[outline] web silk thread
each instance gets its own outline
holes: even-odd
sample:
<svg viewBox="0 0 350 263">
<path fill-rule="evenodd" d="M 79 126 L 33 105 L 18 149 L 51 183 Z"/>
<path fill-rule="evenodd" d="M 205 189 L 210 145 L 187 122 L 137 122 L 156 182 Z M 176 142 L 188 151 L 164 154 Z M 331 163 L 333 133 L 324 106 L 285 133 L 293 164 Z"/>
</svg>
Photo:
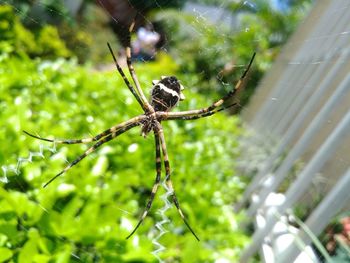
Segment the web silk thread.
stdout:
<svg viewBox="0 0 350 263">
<path fill-rule="evenodd" d="M 52 153 L 57 153 L 56 146 L 54 143 L 51 147 L 40 143 L 39 147 L 39 151 L 35 152 L 30 151 L 28 157 L 19 157 L 16 164 L 4 165 L 1 166 L 2 172 L 2 177 L 0 177 L 0 182 L 4 183 L 8 183 L 9 181 L 8 176 L 10 172 L 14 173 L 15 175 L 19 175 L 21 167 L 26 163 L 32 163 L 34 157 L 39 157 L 43 159 L 45 158 L 44 154 L 45 150 L 46 150 Z"/>
<path fill-rule="evenodd" d="M 168 217 L 166 215 L 167 210 L 168 210 L 172 207 L 172 203 L 167 198 L 173 194 L 173 190 L 170 189 L 166 184 L 166 179 L 161 183 L 162 187 L 167 191 L 162 195 L 161 194 L 160 199 L 164 201 L 164 206 L 157 211 L 157 212 L 161 217 L 161 219 L 157 222 L 155 226 L 158 230 L 158 235 L 154 238 L 153 238 L 152 242 L 155 248 L 155 250 L 151 252 L 158 260 L 161 263 L 165 262 L 160 258 L 160 253 L 166 249 L 159 241 L 160 238 L 169 231 L 165 228 L 164 229 L 164 225 L 169 223 L 170 221 Z"/>
</svg>

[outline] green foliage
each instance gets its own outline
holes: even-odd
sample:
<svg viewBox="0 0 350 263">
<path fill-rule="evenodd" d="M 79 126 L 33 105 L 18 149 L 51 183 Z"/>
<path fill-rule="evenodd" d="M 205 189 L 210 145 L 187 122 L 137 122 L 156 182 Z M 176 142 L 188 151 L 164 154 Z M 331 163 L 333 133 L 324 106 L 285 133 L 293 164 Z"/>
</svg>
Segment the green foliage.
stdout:
<svg viewBox="0 0 350 263">
<path fill-rule="evenodd" d="M 254 51 L 257 55 L 246 91 L 240 102 L 243 106 L 253 92 L 264 72 L 269 68 L 282 46 L 304 16 L 310 5 L 310 0 L 299 1 L 286 12 L 274 10 L 268 1 L 258 0 L 251 3 L 246 1 L 233 1 L 225 7 L 231 11 L 237 22 L 237 28 L 229 28 L 218 24 L 213 24 L 200 14 L 196 15 L 185 14 L 180 11 L 163 11 L 155 15 L 155 19 L 163 22 L 167 32 L 172 32 L 167 35 L 172 55 L 180 66 L 180 70 L 185 73 L 193 73 L 200 76 L 203 81 L 200 92 L 204 94 L 225 93 L 227 85 L 222 85 L 235 83 L 242 73 L 244 67 L 248 62 Z"/>
<path fill-rule="evenodd" d="M 36 42 L 38 46 L 37 54 L 35 55 L 40 56 L 46 58 L 67 57 L 68 57 L 70 53 L 66 47 L 63 41 L 61 40 L 57 30 L 56 27 L 51 26 L 47 25 L 40 30 L 37 36 Z"/>
<path fill-rule="evenodd" d="M 41 57 L 47 59 L 54 59 L 60 57 L 68 58 L 73 56 L 77 57 L 79 63 L 92 62 L 96 64 L 105 62 L 110 60 L 110 54 L 106 48 L 101 48 L 101 45 L 105 46 L 106 42 L 110 42 L 114 46 L 119 46 L 112 31 L 105 26 L 108 24 L 109 16 L 102 9 L 93 4 L 87 4 L 78 20 L 73 20 L 72 16 L 68 14 L 64 7 L 63 3 L 57 3 L 50 1 L 37 1 L 34 3 L 19 1 L 10 1 L 6 2 L 15 6 L 0 5 L 0 54 L 7 54 L 26 55 L 32 57 Z M 36 10 L 37 14 L 32 10 Z"/>
<path fill-rule="evenodd" d="M 36 28 L 40 28 L 44 24 L 57 24 L 63 21 L 72 22 L 72 18 L 69 13 L 66 7 L 64 0 L 27 0 L 5 0 L 7 1 L 0 1 L 5 3 L 4 4 L 13 6 L 17 13 L 17 14 L 26 27 L 33 29 Z"/>
<path fill-rule="evenodd" d="M 3 54 L 16 52 L 21 53 L 31 53 L 35 51 L 35 47 L 34 36 L 22 26 L 18 19 L 15 15 L 12 8 L 6 5 L 1 5 L 0 8 L 0 53 Z"/>
<path fill-rule="evenodd" d="M 111 28 L 107 26 L 110 18 L 108 14 L 101 8 L 93 4 L 87 4 L 77 22 L 72 24 L 66 22 L 60 23 L 59 30 L 60 35 L 65 42 L 67 46 L 78 59 L 79 63 L 90 62 L 94 64 L 109 63 L 111 58 L 109 51 L 106 47 L 106 43 L 109 42 L 117 51 L 118 44 L 119 44 Z"/>
<path fill-rule="evenodd" d="M 39 56 L 45 58 L 68 57 L 70 54 L 63 41 L 61 40 L 55 27 L 48 25 L 43 26 L 41 29 L 33 33 L 24 27 L 14 13 L 13 8 L 7 5 L 0 5 L 0 54 L 4 55 L 9 54 L 14 54 L 22 56 L 26 56 L 35 57 Z"/>
<path fill-rule="evenodd" d="M 190 15 L 179 14 L 179 12 L 172 10 L 157 14 L 156 18 L 163 22 L 168 32 L 172 32 L 168 36 L 170 51 L 172 55 L 180 66 L 180 71 L 184 73 L 192 73 L 198 75 L 202 83 L 199 92 L 211 96 L 218 94 L 224 95 L 233 83 L 238 80 L 251 57 L 254 51 L 258 52 L 257 59 L 254 63 L 248 85 L 256 87 L 257 81 L 261 76 L 263 71 L 262 65 L 267 62 L 260 51 L 267 47 L 259 48 L 265 43 L 251 41 L 257 31 L 243 32 L 240 40 L 236 40 L 239 33 L 235 34 L 231 34 L 228 30 L 218 30 L 217 26 L 210 23 L 203 18 Z"/>
<path fill-rule="evenodd" d="M 311 0 L 299 0 L 290 5 L 289 9 L 282 11 L 277 10 L 272 7 L 270 2 L 263 0 L 256 0 L 251 7 L 245 6 L 245 2 L 241 1 L 231 4 L 231 10 L 233 14 L 240 15 L 240 26 L 243 30 L 238 33 L 233 35 L 232 42 L 235 47 L 235 53 L 239 54 L 243 57 L 247 57 L 248 53 L 247 47 L 253 47 L 257 53 L 257 60 L 256 64 L 258 68 L 252 75 L 252 79 L 247 86 L 246 91 L 241 99 L 242 106 L 248 101 L 250 96 L 254 93 L 257 84 L 263 75 L 270 67 L 277 56 L 280 50 L 286 42 L 291 34 L 295 31 L 300 21 L 304 18 L 311 6 Z"/>
<path fill-rule="evenodd" d="M 35 156 L 32 163 L 23 163 L 18 175 L 7 172 L 9 183 L 1 183 L 0 192 L 0 263 L 12 257 L 14 262 L 66 262 L 157 262 L 150 252 L 154 249 L 151 242 L 155 222 L 160 219 L 157 210 L 164 205 L 159 197 L 165 190 L 160 189 L 149 216 L 131 240 L 125 240 L 132 227 L 136 224 L 150 192 L 155 175 L 154 160 L 154 143 L 151 134 L 145 139 L 140 136 L 140 130 L 136 128 L 110 142 L 44 189 L 41 186 L 66 165 L 65 159 L 72 160 L 86 149 L 87 145 L 57 145 L 57 152 L 44 151 L 45 160 Z M 27 157 L 30 152 L 38 152 L 40 145 L 53 146 L 48 143 L 40 142 L 23 134 L 21 130 L 27 130 L 45 137 L 68 138 L 88 137 L 141 113 L 141 109 L 114 70 L 110 72 L 97 72 L 90 69 L 77 66 L 75 62 L 66 60 L 44 61 L 2 56 L 0 60 L 0 140 L 1 144 L 0 163 L 8 167 L 16 164 L 19 157 Z M 161 255 L 169 262 L 212 262 L 216 259 L 225 259 L 236 263 L 238 254 L 248 239 L 237 226 L 238 216 L 233 213 L 231 204 L 242 191 L 244 184 L 234 171 L 233 161 L 237 153 L 237 138 L 241 131 L 236 118 L 221 113 L 211 117 L 191 122 L 181 121 L 163 122 L 173 175 L 173 181 L 181 205 L 202 241 L 198 243 L 185 227 L 174 207 L 167 212 L 171 222 L 167 227 L 170 231 L 159 240 L 168 249 Z M 177 67 L 167 55 L 161 55 L 158 62 L 135 67 L 147 95 L 152 79 L 176 73 Z M 187 100 L 181 104 L 179 110 L 192 109 L 207 105 L 219 96 L 203 98 L 195 93 L 198 79 L 194 74 L 179 75 L 185 88 Z"/>
</svg>

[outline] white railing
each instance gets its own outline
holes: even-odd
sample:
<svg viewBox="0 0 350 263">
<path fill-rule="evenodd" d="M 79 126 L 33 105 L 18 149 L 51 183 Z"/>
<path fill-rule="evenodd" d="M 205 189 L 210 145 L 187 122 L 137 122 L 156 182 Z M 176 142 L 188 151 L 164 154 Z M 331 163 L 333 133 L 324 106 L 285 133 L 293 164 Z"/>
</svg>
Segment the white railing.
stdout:
<svg viewBox="0 0 350 263">
<path fill-rule="evenodd" d="M 236 206 L 236 211 L 242 210 L 248 203 L 246 212 L 249 218 L 255 218 L 255 230 L 251 243 L 242 253 L 240 262 L 246 262 L 260 251 L 263 262 L 319 262 L 309 245 L 320 246 L 317 237 L 339 211 L 350 210 L 350 62 L 350 2 L 346 0 L 325 0 L 317 2 L 308 17 L 289 41 L 282 51 L 274 66 L 261 83 L 242 117 L 250 133 L 241 140 L 242 155 L 239 161 L 239 165 L 242 174 L 248 174 L 253 177 L 240 201 Z M 313 208 L 307 214 L 307 219 L 303 222 L 296 220 L 299 227 L 295 228 L 288 224 L 294 209 L 304 203 Z M 320 252 L 326 260 L 331 261 L 325 250 L 319 247 Z M 289 236 L 288 242 L 281 238 L 287 231 Z M 318 205 L 314 199 L 314 195 L 318 195 Z"/>
</svg>

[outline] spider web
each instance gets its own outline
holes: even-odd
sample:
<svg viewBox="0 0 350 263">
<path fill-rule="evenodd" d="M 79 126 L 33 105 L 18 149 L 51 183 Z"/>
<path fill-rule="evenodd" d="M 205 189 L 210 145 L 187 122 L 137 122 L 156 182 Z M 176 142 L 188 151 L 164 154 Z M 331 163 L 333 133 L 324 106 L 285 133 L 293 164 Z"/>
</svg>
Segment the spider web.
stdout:
<svg viewBox="0 0 350 263">
<path fill-rule="evenodd" d="M 3 165 L 1 168 L 3 173 L 2 174 L 2 178 L 1 176 L 0 181 L 4 183 L 8 183 L 9 182 L 8 175 L 9 173 L 13 173 L 18 176 L 20 172 L 21 167 L 27 163 L 32 163 L 35 157 L 39 157 L 43 159 L 45 158 L 44 153 L 44 151 L 48 151 L 51 153 L 55 153 L 57 152 L 55 143 L 52 147 L 44 144 L 40 144 L 39 147 L 39 151 L 35 152 L 33 152 L 29 151 L 29 155 L 26 157 L 18 157 L 16 165 L 11 164 L 9 165 Z"/>
<path fill-rule="evenodd" d="M 5 186 L 13 181 L 21 182 L 16 180 L 22 170 L 28 167 L 34 162 L 40 162 L 41 166 L 49 169 L 52 163 L 51 160 L 58 160 L 52 157 L 57 156 L 65 162 L 67 162 L 66 155 L 60 155 L 61 151 L 65 151 L 66 147 L 59 147 L 53 144 L 47 143 L 37 143 L 37 148 L 33 150 L 33 143 L 30 139 L 26 138 L 28 145 L 28 150 L 22 148 L 20 154 L 12 151 L 11 155 L 21 156 L 16 158 L 10 158 L 1 164 L 2 172 L 0 180 Z M 151 238 L 155 249 L 151 252 L 159 262 L 168 262 L 164 255 L 167 249 L 163 243 L 164 236 L 170 232 L 174 232 L 172 220 L 178 216 L 173 213 L 170 220 L 168 214 L 173 210 L 173 204 L 169 202 L 168 198 L 172 193 L 163 181 L 163 195 L 157 194 L 156 199 L 162 200 L 162 204 L 156 201 L 152 209 L 157 211 L 158 220 L 150 231 L 148 237 Z M 211 28 L 202 25 L 208 23 L 211 24 L 227 24 L 222 28 L 216 26 L 217 33 L 224 36 L 228 33 L 226 29 L 233 22 L 228 20 L 224 10 L 232 2 L 231 0 L 220 1 L 218 12 L 222 12 L 218 19 L 211 20 L 211 9 L 204 10 L 202 5 L 192 4 L 186 7 L 188 12 L 195 16 L 195 20 L 191 21 L 189 27 L 196 35 L 203 36 L 210 34 Z M 167 135 L 171 128 L 178 128 L 177 126 L 169 123 L 170 128 L 165 128 L 165 134 L 167 141 L 170 154 L 170 159 L 172 166 L 172 172 L 177 174 L 192 171 L 179 166 L 182 160 L 177 160 L 177 156 L 182 154 L 178 149 L 173 151 L 171 147 L 175 147 L 171 141 L 171 136 Z M 141 152 L 144 144 L 154 145 L 152 136 L 148 136 L 143 144 L 140 138 L 128 147 L 128 153 Z M 212 199 L 226 214 L 230 208 L 230 204 L 225 203 L 220 196 L 223 194 L 216 190 Z M 125 228 L 130 228 L 130 225 L 134 225 L 135 221 L 131 224 L 130 220 L 124 218 L 130 218 L 134 211 L 130 210 L 125 210 L 121 207 L 120 209 L 125 216 L 121 221 Z M 197 51 L 204 54 L 219 52 L 219 45 L 212 45 Z M 230 262 L 230 256 L 214 251 L 217 262 Z M 184 142 L 184 150 L 194 148 L 204 148 L 199 142 Z M 221 69 L 217 69 L 217 78 L 223 87 L 229 88 L 231 84 L 221 77 Z M 102 119 L 106 117 L 103 110 L 95 110 L 93 120 Z M 114 99 L 116 105 L 130 105 L 130 102 L 116 96 Z M 128 110 L 130 116 L 138 115 L 141 112 L 135 107 L 129 107 Z M 39 201 L 35 202 L 44 212 L 49 214 L 54 212 L 47 208 Z M 230 32 L 236 32 L 241 31 L 249 33 L 250 28 L 240 28 L 233 26 Z M 220 141 L 220 136 L 224 136 L 226 131 L 214 130 L 217 138 L 212 141 Z M 93 248 L 92 251 L 85 248 L 79 248 L 92 256 L 92 260 L 94 257 L 94 253 L 97 248 Z M 64 238 L 60 238 L 62 243 L 75 244 L 74 239 Z M 231 66 L 238 69 L 243 69 L 245 65 L 241 63 L 234 62 Z M 78 256 L 76 252 L 71 252 L 71 255 L 75 260 L 83 262 L 85 260 Z M 242 10 L 247 6 L 254 6 L 254 1 L 245 1 L 242 5 Z M 30 15 L 26 18 L 36 24 L 41 24 L 38 19 Z M 67 15 L 56 10 L 51 9 L 50 11 L 61 17 L 66 17 Z M 137 248 L 139 237 L 136 232 L 137 237 L 131 239 L 134 246 Z M 223 146 L 217 146 L 223 148 L 223 153 L 232 154 L 232 150 Z M 43 7 L 47 8 L 47 1 L 41 0 L 36 2 Z M 20 16 L 27 15 L 13 5 L 16 13 Z M 19 222 L 19 226 L 26 232 L 31 231 L 25 225 Z M 185 123 L 188 130 L 198 124 L 190 123 Z M 189 108 L 196 108 L 198 105 L 193 101 L 189 103 Z M 40 136 L 51 135 L 50 131 L 41 131 Z M 11 5 L 10 1 L 0 0 L 0 4 L 7 4 Z M 212 160 L 206 166 L 215 166 L 216 161 Z M 161 4 L 155 0 L 154 2 L 159 6 L 161 11 L 167 11 L 161 8 Z M 88 162 L 100 154 L 98 153 L 93 157 L 83 162 Z M 213 101 L 211 97 L 207 98 L 207 104 Z M 104 128 L 108 127 L 109 123 L 99 126 Z M 142 72 L 138 72 L 138 77 L 142 79 Z M 201 218 L 193 218 L 193 222 L 201 220 Z M 74 174 L 67 174 L 65 178 L 74 176 Z M 162 52 L 169 52 L 164 46 Z M 92 131 L 86 131 L 92 133 L 98 131 L 97 128 Z M 63 137 L 71 137 L 72 134 L 67 134 Z M 231 168 L 231 164 L 227 162 L 226 166 Z M 83 30 L 90 31 L 88 27 L 81 29 Z M 65 120 L 65 125 L 69 124 L 69 120 Z M 204 245 L 211 246 L 210 241 Z M 111 33 L 110 38 L 116 39 Z M 105 43 L 100 43 L 101 46 L 105 47 Z M 143 87 L 147 97 L 146 87 Z M 237 178 L 230 181 L 240 181 Z M 125 91 L 116 90 L 116 93 Z M 194 87 L 194 92 L 199 88 Z M 78 109 L 75 114 L 80 114 Z M 182 224 L 178 221 L 175 225 Z M 169 233 L 169 238 L 174 238 Z M 66 187 L 72 187 L 68 183 Z M 57 206 L 57 210 L 63 209 Z M 148 227 L 144 223 L 143 228 Z M 110 150 L 107 145 L 106 151 Z M 28 119 L 25 121 L 29 122 L 32 120 Z M 131 93 L 128 98 L 132 98 Z M 24 184 L 20 187 L 25 188 Z M 126 87 L 123 87 L 127 93 Z M 10 144 L 5 142 L 1 144 Z M 20 132 L 21 128 L 16 131 Z M 76 167 L 72 169 L 80 169 Z M 198 75 L 205 74 L 204 72 Z M 297 61 L 294 63 L 301 63 Z"/>
</svg>

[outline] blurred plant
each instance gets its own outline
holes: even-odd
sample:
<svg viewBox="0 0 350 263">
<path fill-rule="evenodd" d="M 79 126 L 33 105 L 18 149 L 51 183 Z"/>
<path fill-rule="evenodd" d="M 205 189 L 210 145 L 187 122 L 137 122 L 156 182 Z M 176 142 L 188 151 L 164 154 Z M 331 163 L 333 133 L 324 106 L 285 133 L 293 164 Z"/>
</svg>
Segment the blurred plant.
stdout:
<svg viewBox="0 0 350 263">
<path fill-rule="evenodd" d="M 329 226 L 327 226 L 326 230 L 322 237 L 323 242 L 327 250 L 332 256 L 332 262 L 334 261 L 336 263 L 347 262 L 350 258 L 350 212 L 345 212 L 337 217 Z"/>
<path fill-rule="evenodd" d="M 37 51 L 38 52 L 34 55 L 46 58 L 68 57 L 70 54 L 69 50 L 66 47 L 65 43 L 61 40 L 56 27 L 55 27 L 48 25 L 42 28 L 38 33 L 36 37 L 36 45 L 38 46 Z"/>
<path fill-rule="evenodd" d="M 33 33 L 24 27 L 16 16 L 11 6 L 5 5 L 0 5 L 0 54 L 14 54 L 22 56 L 26 56 L 35 57 L 39 56 L 45 58 L 68 57 L 70 53 L 65 44 L 60 38 L 56 28 L 49 25 L 44 26 L 35 33 Z"/>
<path fill-rule="evenodd" d="M 77 57 L 80 63 L 89 62 L 93 63 L 94 65 L 98 65 L 111 62 L 111 57 L 106 44 L 108 41 L 116 50 L 119 46 L 119 44 L 113 35 L 112 31 L 108 25 L 110 17 L 99 7 L 92 3 L 86 3 L 80 13 L 76 23 L 72 24 L 65 22 L 62 23 L 59 28 L 60 35 L 65 39 L 67 45 Z"/>
<path fill-rule="evenodd" d="M 298 23 L 304 16 L 310 5 L 310 0 L 299 0 L 287 10 L 281 11 L 272 8 L 268 1 L 231 1 L 226 2 L 226 9 L 231 11 L 233 16 L 237 17 L 238 27 L 234 30 L 213 24 L 199 14 L 195 16 L 174 11 L 162 11 L 155 15 L 155 19 L 162 21 L 168 33 L 168 42 L 172 55 L 180 66 L 182 72 L 189 72 L 197 74 L 204 80 L 201 86 L 201 93 L 211 95 L 218 92 L 225 93 L 225 83 L 233 83 L 241 75 L 241 70 L 253 52 L 257 51 L 257 59 L 244 96 L 241 100 L 241 104 L 245 104 L 265 71 L 268 69 L 288 37 L 295 29 Z"/>
<path fill-rule="evenodd" d="M 14 7 L 22 23 L 27 27 L 32 29 L 41 27 L 46 24 L 58 24 L 64 21 L 68 21 L 73 22 L 73 18 L 68 11 L 65 4 L 63 0 L 7 0 L 3 2 L 7 5 L 10 5 Z"/>
<path fill-rule="evenodd" d="M 81 16 L 72 14 L 68 11 L 63 1 L 53 1 L 49 0 L 45 1 L 6 1 L 7 4 L 0 6 L 8 16 L 2 16 L 3 23 L 14 24 L 14 28 L 9 27 L 6 30 L 19 38 L 20 47 L 26 46 L 20 52 L 27 54 L 31 57 L 40 57 L 51 58 L 76 56 L 79 62 L 86 62 L 90 57 L 96 53 L 96 49 L 93 44 L 92 40 L 94 36 L 102 34 L 101 29 L 103 26 L 99 21 L 100 14 L 94 15 L 95 21 L 94 25 L 99 24 L 99 28 L 93 27 L 94 32 L 87 30 L 88 26 L 92 24 L 91 20 L 86 19 L 91 13 L 85 14 L 85 10 L 81 12 Z M 12 43 L 6 46 L 17 47 Z M 99 54 L 94 57 L 101 57 Z"/>
<path fill-rule="evenodd" d="M 247 47 L 254 47 L 258 54 L 258 71 L 254 77 L 254 80 L 249 83 L 241 100 L 244 105 L 254 92 L 258 82 L 263 75 L 269 68 L 283 46 L 305 16 L 311 7 L 312 0 L 293 0 L 289 1 L 288 8 L 284 10 L 280 10 L 273 7 L 270 1 L 259 0 L 253 1 L 242 1 L 230 5 L 230 9 L 234 14 L 238 14 L 240 18 L 240 26 L 241 30 L 236 34 L 234 34 L 232 40 L 235 47 L 235 52 L 241 56 L 246 57 L 248 51 Z"/>
</svg>

